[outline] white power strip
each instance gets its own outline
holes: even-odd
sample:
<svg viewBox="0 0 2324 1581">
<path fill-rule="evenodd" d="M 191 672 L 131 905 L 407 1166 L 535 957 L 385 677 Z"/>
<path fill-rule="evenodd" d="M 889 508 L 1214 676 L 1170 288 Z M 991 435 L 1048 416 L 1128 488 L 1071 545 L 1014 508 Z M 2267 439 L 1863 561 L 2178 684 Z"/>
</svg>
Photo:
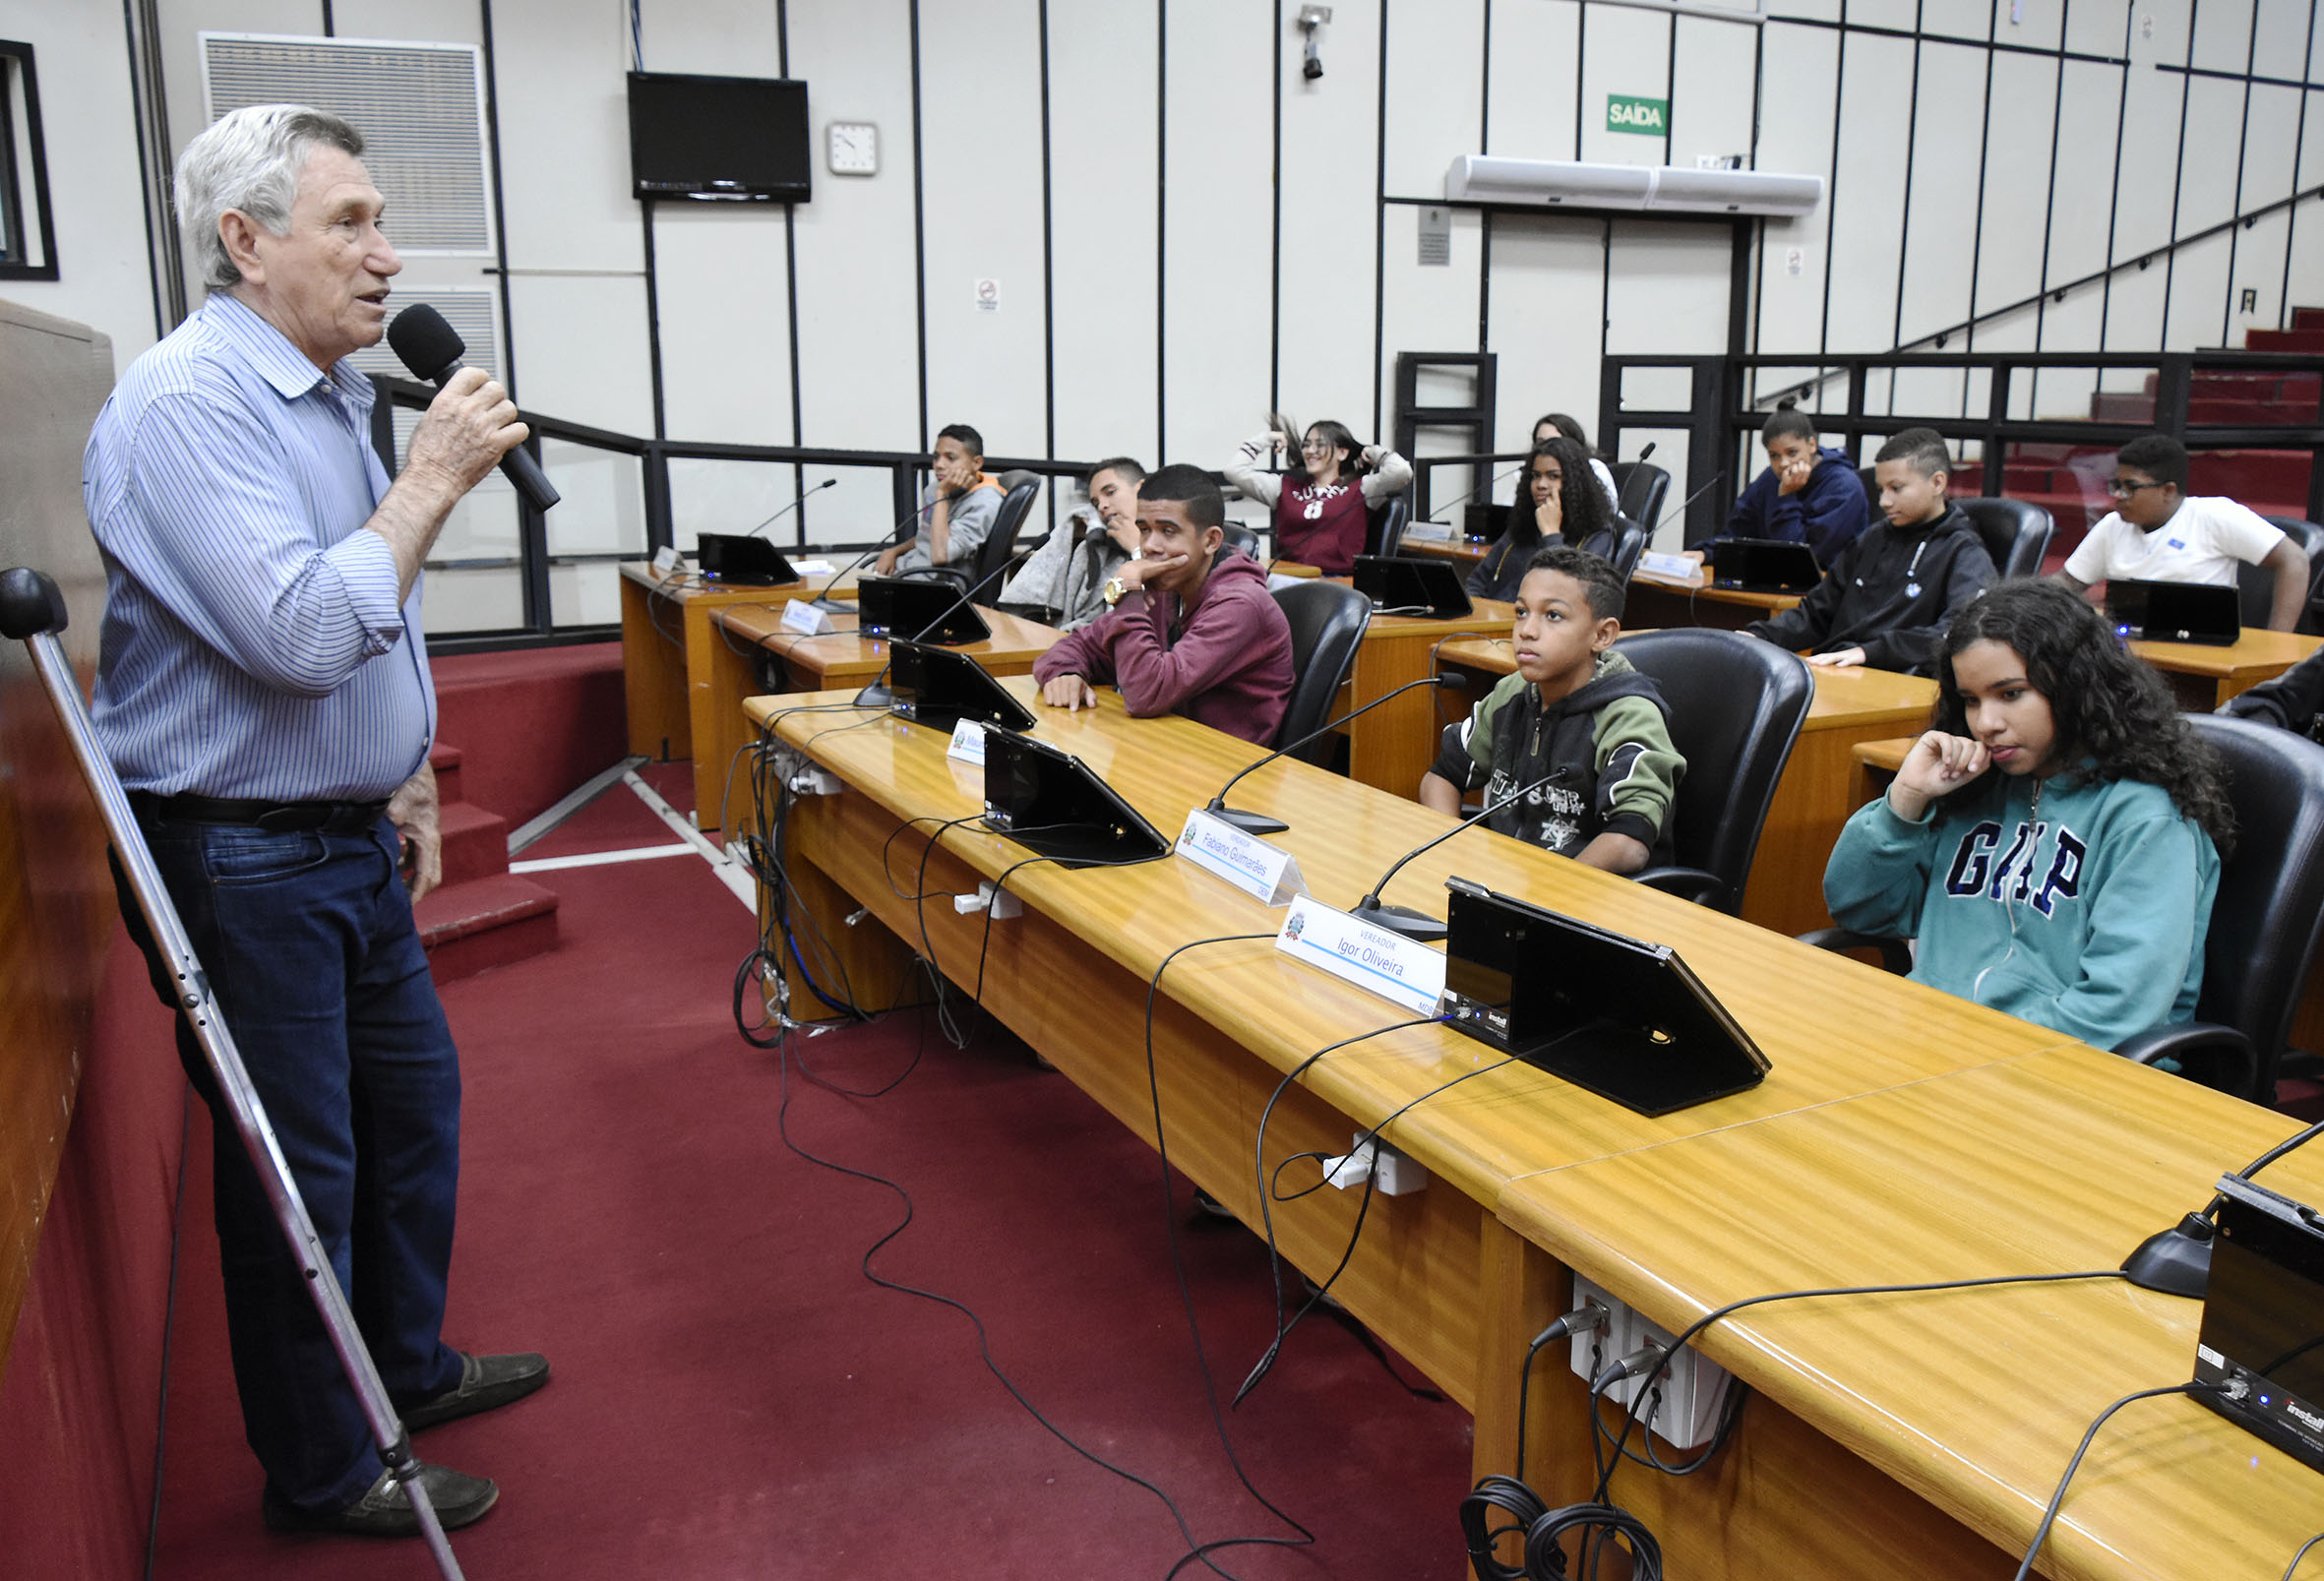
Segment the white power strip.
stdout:
<svg viewBox="0 0 2324 1581">
<path fill-rule="evenodd" d="M 1660 1439 L 1681 1452 L 1699 1448 L 1713 1437 L 1732 1383 L 1731 1375 L 1690 1349 L 1682 1349 L 1653 1379 L 1647 1406 L 1640 1409 L 1640 1421 Z M 1571 1349 L 1571 1369 L 1588 1382 L 1613 1362 L 1650 1345 L 1669 1350 L 1674 1336 L 1577 1274 L 1573 1283 L 1573 1307 L 1594 1302 L 1608 1310 L 1608 1320 L 1591 1333 L 1577 1337 Z M 1642 1377 L 1621 1380 L 1606 1388 L 1603 1397 L 1626 1409 L 1645 1381 Z"/>
<path fill-rule="evenodd" d="M 1414 1194 L 1426 1188 L 1429 1174 L 1416 1161 L 1374 1138 L 1368 1141 L 1364 1133 L 1356 1133 L 1350 1153 L 1324 1158 L 1321 1165 L 1326 1183 L 1344 1190 L 1362 1187 L 1369 1176 L 1376 1190 L 1387 1196 Z"/>
</svg>

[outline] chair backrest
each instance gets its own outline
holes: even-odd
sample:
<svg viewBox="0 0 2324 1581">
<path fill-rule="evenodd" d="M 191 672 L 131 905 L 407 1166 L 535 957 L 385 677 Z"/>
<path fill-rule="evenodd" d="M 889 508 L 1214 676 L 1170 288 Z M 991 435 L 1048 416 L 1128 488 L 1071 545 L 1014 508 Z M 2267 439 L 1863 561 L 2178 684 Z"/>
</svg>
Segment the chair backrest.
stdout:
<svg viewBox="0 0 2324 1581">
<path fill-rule="evenodd" d="M 1222 549 L 1239 550 L 1264 565 L 1266 560 L 1261 553 L 1260 540 L 1255 530 L 1241 521 L 1229 520 L 1223 526 Z"/>
<path fill-rule="evenodd" d="M 2040 571 L 2054 525 L 2050 512 L 2039 506 L 2012 499 L 1974 497 L 1953 500 L 1974 524 L 2001 578 L 2034 576 Z"/>
<path fill-rule="evenodd" d="M 1625 515 L 1617 517 L 1614 527 L 1611 550 L 1607 557 L 1612 563 L 1620 580 L 1626 585 L 1647 544 L 1649 529 L 1646 524 Z"/>
<path fill-rule="evenodd" d="M 1409 518 L 1410 507 L 1407 495 L 1399 493 L 1381 504 L 1368 508 L 1367 553 L 1391 557 L 1397 555 Z"/>
<path fill-rule="evenodd" d="M 1616 644 L 1636 669 L 1656 681 L 1668 707 L 1671 741 L 1687 764 L 1679 789 L 1671 825 L 1676 862 L 1711 873 L 1726 886 L 1717 909 L 1737 914 L 1768 810 L 1814 693 L 1810 669 L 1795 654 L 1738 632 L 1698 628 L 1675 628 L 1624 636 Z"/>
<path fill-rule="evenodd" d="M 2310 560 L 2309 593 L 2294 631 L 2310 635 L 2324 631 L 2324 611 L 2317 608 L 2318 598 L 2324 595 L 2324 526 L 2295 517 L 2271 516 L 2262 517 L 2285 531 Z M 2264 627 L 2273 611 L 2274 574 L 2267 567 L 2247 565 L 2239 566 L 2238 580 L 2243 625 Z"/>
<path fill-rule="evenodd" d="M 1668 471 L 1649 462 L 1632 460 L 1610 463 L 1608 470 L 1615 480 L 1618 493 L 1618 514 L 1647 526 L 1649 533 L 1658 520 L 1672 480 Z"/>
<path fill-rule="evenodd" d="M 979 550 L 974 567 L 969 574 L 970 585 L 976 586 L 997 576 L 1013 555 L 1016 538 L 1039 491 L 1040 476 L 1025 472 L 1014 472 L 1006 475 L 1019 480 L 1009 484 L 999 508 L 993 527 Z M 988 598 L 997 596 L 997 591 L 987 590 L 979 595 Z"/>
<path fill-rule="evenodd" d="M 2223 865 L 2208 936 L 2197 1018 L 2232 1026 L 2250 1039 L 2257 1054 L 2260 1102 L 2274 1091 L 2275 1067 L 2290 1031 L 2324 921 L 2324 747 L 2292 732 L 2250 720 L 2197 713 L 2189 721 L 2225 758 L 2229 792 L 2238 825 L 2234 853 Z"/>
<path fill-rule="evenodd" d="M 1272 747 L 1321 728 L 1331 718 L 1331 709 L 1367 631 L 1372 611 L 1370 600 L 1350 587 L 1321 578 L 1304 578 L 1295 585 L 1279 588 L 1272 593 L 1290 625 L 1294 681 Z M 1323 763 L 1335 744 L 1327 736 L 1290 755 L 1310 763 Z"/>
</svg>

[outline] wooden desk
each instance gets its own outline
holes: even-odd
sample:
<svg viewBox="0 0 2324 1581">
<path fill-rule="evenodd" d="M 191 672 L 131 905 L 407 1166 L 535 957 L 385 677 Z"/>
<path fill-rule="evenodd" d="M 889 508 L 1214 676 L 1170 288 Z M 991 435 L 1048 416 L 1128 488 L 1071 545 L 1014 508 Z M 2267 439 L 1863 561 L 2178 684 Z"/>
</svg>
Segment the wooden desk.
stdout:
<svg viewBox="0 0 2324 1581">
<path fill-rule="evenodd" d="M 834 614 L 835 634 L 810 637 L 783 630 L 781 606 L 733 605 L 713 612 L 709 650 L 707 722 L 696 739 L 703 745 L 694 757 L 699 826 L 718 828 L 731 777 L 736 797 L 743 795 L 749 782 L 733 775 L 737 754 L 758 735 L 742 709 L 745 699 L 768 689 L 762 668 L 771 662 L 779 671 L 778 690 L 789 693 L 844 689 L 851 693 L 878 678 L 887 666 L 890 644 L 887 639 L 857 636 L 855 614 Z M 997 676 L 1028 675 L 1035 661 L 1065 635 L 1055 628 L 983 606 L 974 606 L 992 631 L 988 638 L 954 648 Z"/>
<path fill-rule="evenodd" d="M 1628 1113 L 1434 1023 L 1350 1044 L 1315 1062 L 1273 1111 L 1268 1164 L 1301 1150 L 1343 1151 L 1355 1131 L 1419 1099 L 1387 1134 L 1434 1178 L 1418 1195 L 1376 1199 L 1335 1295 L 1457 1401 L 1476 1406 L 1482 1354 L 1500 1355 L 1485 1314 L 1503 1310 L 1494 1282 L 1518 1274 L 1523 1247 L 1491 1213 L 1509 1181 L 2056 1045 L 2058 1035 L 1477 828 L 1419 858 L 1388 886 L 1391 900 L 1438 906 L 1448 872 L 1676 948 L 1760 1042 L 1774 1068 L 1754 1090 L 1655 1120 Z M 983 981 L 983 1004 L 1150 1144 L 1155 1138 L 1143 1020 L 1152 973 L 1178 946 L 1226 935 L 1274 933 L 1282 915 L 1175 858 L 1129 868 L 1064 871 L 971 821 L 944 830 L 920 875 L 933 824 L 904 820 L 973 819 L 981 809 L 982 773 L 946 759 L 942 734 L 884 715 L 796 711 L 845 695 L 751 699 L 747 711 L 844 781 L 841 793 L 793 801 L 788 837 L 803 947 L 834 942 L 859 1003 L 885 1006 L 910 975 L 902 939 L 926 940 L 947 977 L 964 986 Z M 1179 956 L 1162 980 L 1152 1041 L 1170 1160 L 1250 1223 L 1259 1223 L 1254 1161 L 1258 1116 L 1280 1078 L 1323 1046 L 1406 1019 L 1394 1006 L 1278 955 L 1267 940 L 1203 944 Z M 1293 822 L 1276 841 L 1296 854 L 1315 894 L 1350 905 L 1393 859 L 1448 825 L 1442 816 L 1287 759 L 1242 782 L 1235 803 Z M 1085 760 L 1168 835 L 1257 749 L 1179 717 L 1130 721 L 1114 695 L 1091 713 L 1041 709 L 1036 734 Z M 1294 1263 L 1319 1278 L 1337 1264 L 1353 1228 L 1357 1196 L 1321 1190 L 1273 1210 L 1278 1240 Z M 967 890 L 1005 873 L 1025 913 L 991 927 L 941 902 L 917 908 L 906 895 Z M 792 984 L 792 1014 L 815 1015 L 811 995 Z M 1029 678 L 1004 683 L 1030 701 Z"/>
<path fill-rule="evenodd" d="M 1805 721 L 1776 790 L 1743 899 L 1743 917 L 1783 934 L 1795 935 L 1831 924 L 1822 899 L 1822 876 L 1833 844 L 1845 821 L 1868 796 L 1858 796 L 1854 750 L 1861 744 L 1926 721 L 1937 692 L 1934 681 L 1872 669 L 1808 666 L 1815 688 Z M 1511 673 L 1515 662 L 1508 638 L 1450 641 L 1439 652 L 1440 663 L 1494 678 Z"/>
<path fill-rule="evenodd" d="M 1360 646 L 1339 712 L 1345 713 L 1433 673 L 1435 653 L 1448 639 L 1505 634 L 1514 618 L 1513 604 L 1479 598 L 1467 620 L 1449 621 L 1398 615 L 1374 615 Z M 1348 727 L 1350 742 L 1349 778 L 1406 799 L 1417 797 L 1420 778 L 1437 757 L 1441 724 L 1466 712 L 1467 704 L 1455 699 L 1440 709 L 1441 693 L 1417 691 L 1368 714 Z"/>
<path fill-rule="evenodd" d="M 1417 539 L 1408 535 L 1400 542 L 1399 554 L 1447 560 L 1463 566 L 1473 566 L 1482 560 L 1491 548 L 1491 544 L 1460 538 L 1446 540 Z"/>
<path fill-rule="evenodd" d="M 695 740 L 710 722 L 709 662 L 717 641 L 709 621 L 717 611 L 742 606 L 780 608 L 793 598 L 822 594 L 826 578 L 776 586 L 710 587 L 687 571 L 663 578 L 646 562 L 625 562 L 619 566 L 623 653 L 629 753 L 661 761 L 693 757 Z M 831 596 L 854 597 L 855 572 L 841 578 Z"/>
<path fill-rule="evenodd" d="M 1732 1300 L 1792 1289 L 2114 1267 L 2142 1239 L 2208 1201 L 2214 1181 L 2290 1133 L 2293 1122 L 2170 1076 L 2076 1045 L 1513 1183 L 1499 1214 L 1535 1247 L 1526 1283 L 1560 1300 L 1570 1268 L 1675 1332 Z M 1671 1574 L 1729 1577 L 2008 1577 L 2089 1421 L 2121 1394 L 2189 1379 L 2202 1304 L 2103 1281 L 1777 1303 L 1745 1309 L 1704 1331 L 1695 1346 L 1752 1388 L 1735 1437 L 1701 1475 L 1681 1481 L 1625 1465 L 1610 1492 L 1656 1531 Z M 2038 1567 L 2051 1578 L 2275 1576 L 2324 1520 L 2324 1481 L 2188 1398 L 2131 1404 L 2102 1430 L 2071 1487 Z M 1585 1391 L 1560 1345 L 1536 1362 L 1526 1473 L 1553 1505 L 1590 1492 Z M 2284 1160 L 2261 1178 L 2298 1199 L 2324 1202 L 2324 1157 L 2311 1150 Z M 1493 1327 L 1517 1334 L 1498 1387 L 1512 1397 L 1531 1313 L 1512 1308 Z M 1479 1465 L 1488 1463 L 1487 1428 L 1503 1417 L 1481 1409 Z"/>
<path fill-rule="evenodd" d="M 2247 628 L 2234 644 L 2225 646 L 2143 640 L 2128 643 L 2129 649 L 2162 672 L 2179 698 L 2181 707 L 2193 711 L 2210 711 L 2252 687 L 2280 675 L 2317 650 L 2324 638 Z"/>
<path fill-rule="evenodd" d="M 1635 629 L 1698 626 L 1737 629 L 1795 607 L 1801 601 L 1799 595 L 1753 592 L 1711 586 L 1699 572 L 1692 579 L 1672 578 L 1641 571 L 1633 573 L 1627 590 L 1623 625 Z"/>
</svg>

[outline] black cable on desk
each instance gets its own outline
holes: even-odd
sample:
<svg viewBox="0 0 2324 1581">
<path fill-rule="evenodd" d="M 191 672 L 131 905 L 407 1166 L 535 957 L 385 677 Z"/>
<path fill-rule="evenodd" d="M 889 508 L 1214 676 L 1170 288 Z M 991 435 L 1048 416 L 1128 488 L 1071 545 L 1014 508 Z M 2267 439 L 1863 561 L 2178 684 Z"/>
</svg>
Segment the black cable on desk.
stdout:
<svg viewBox="0 0 2324 1581">
<path fill-rule="evenodd" d="M 2226 1385 L 2197 1382 L 2187 1382 L 2129 1393 L 2110 1404 L 2092 1421 L 2061 1477 L 2013 1581 L 2025 1581 L 2059 1512 L 2067 1488 L 2101 1428 L 2120 1409 L 2138 1400 L 2175 1394 L 2191 1395 L 2200 1392 L 2226 1393 Z"/>
<path fill-rule="evenodd" d="M 2295 1553 L 2284 1573 L 2280 1581 L 2292 1581 L 2300 1563 L 2307 1553 L 2319 1544 L 2324 1542 L 2324 1531 L 2306 1541 Z"/>
</svg>

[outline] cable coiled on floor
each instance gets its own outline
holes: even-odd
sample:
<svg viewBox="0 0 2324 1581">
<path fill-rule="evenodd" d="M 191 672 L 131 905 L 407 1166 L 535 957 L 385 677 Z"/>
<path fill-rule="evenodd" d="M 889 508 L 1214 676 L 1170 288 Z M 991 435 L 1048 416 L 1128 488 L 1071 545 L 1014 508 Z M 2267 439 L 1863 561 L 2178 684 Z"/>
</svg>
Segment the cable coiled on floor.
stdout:
<svg viewBox="0 0 2324 1581">
<path fill-rule="evenodd" d="M 1563 1581 L 1569 1574 L 1561 1540 L 1570 1534 L 1580 1536 L 1581 1577 L 1590 1576 L 1606 1543 L 1620 1537 L 1630 1552 L 1632 1581 L 1660 1581 L 1663 1573 L 1660 1546 L 1644 1523 L 1621 1507 L 1600 1503 L 1579 1503 L 1552 1509 L 1527 1485 L 1507 1477 L 1488 1476 L 1461 1501 L 1460 1518 L 1471 1560 L 1480 1581 Z M 1513 1567 L 1495 1556 L 1497 1540 L 1513 1532 L 1523 1534 L 1523 1563 Z M 1495 1514 L 1506 1517 L 1508 1524 L 1494 1526 Z"/>
</svg>

